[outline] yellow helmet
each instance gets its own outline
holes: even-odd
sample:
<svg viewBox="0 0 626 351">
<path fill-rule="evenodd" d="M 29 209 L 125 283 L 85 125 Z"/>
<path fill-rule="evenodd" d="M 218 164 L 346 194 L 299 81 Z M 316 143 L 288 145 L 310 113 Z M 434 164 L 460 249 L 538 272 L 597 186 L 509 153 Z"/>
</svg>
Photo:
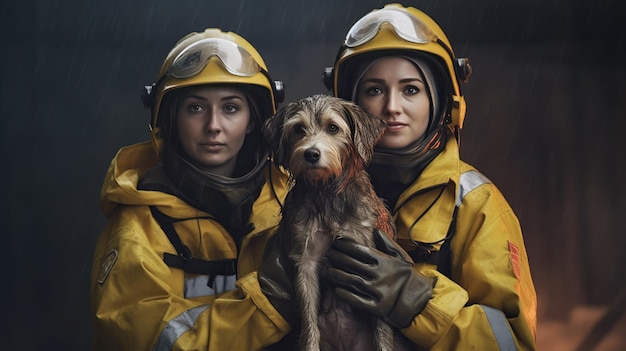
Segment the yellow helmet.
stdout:
<svg viewBox="0 0 626 351">
<path fill-rule="evenodd" d="M 261 118 L 267 118 L 275 113 L 277 106 L 285 98 L 282 81 L 273 81 L 269 75 L 266 64 L 255 48 L 247 41 L 236 33 L 223 31 L 216 28 L 210 28 L 202 32 L 193 32 L 179 40 L 167 56 L 162 66 L 156 83 L 144 87 L 142 98 L 145 107 L 151 109 L 151 116 L 150 129 L 156 150 L 159 132 L 158 123 L 159 113 L 164 96 L 173 90 L 196 85 L 233 83 L 250 85 L 260 87 L 263 92 L 259 105 Z"/>
<path fill-rule="evenodd" d="M 393 54 L 399 55 L 424 53 L 429 57 L 434 58 L 433 62 L 440 66 L 447 82 L 443 82 L 449 91 L 451 102 L 450 114 L 445 122 L 449 124 L 456 129 L 462 127 L 466 108 L 465 101 L 460 88 L 460 82 L 466 82 L 471 74 L 471 67 L 467 58 L 455 58 L 449 40 L 443 31 L 435 21 L 423 12 L 413 7 L 404 7 L 399 4 L 387 4 L 381 9 L 376 9 L 364 16 L 351 27 L 337 55 L 334 66 L 326 68 L 323 77 L 326 86 L 335 96 L 350 100 L 353 100 L 352 91 L 356 77 L 351 77 L 359 65 L 359 59 L 370 56 Z"/>
</svg>

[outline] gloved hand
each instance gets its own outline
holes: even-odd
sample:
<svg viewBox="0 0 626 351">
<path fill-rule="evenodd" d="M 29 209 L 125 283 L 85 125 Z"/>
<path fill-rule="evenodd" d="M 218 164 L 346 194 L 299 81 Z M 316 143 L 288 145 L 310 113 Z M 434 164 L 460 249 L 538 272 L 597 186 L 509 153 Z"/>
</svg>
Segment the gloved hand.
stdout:
<svg viewBox="0 0 626 351">
<path fill-rule="evenodd" d="M 333 242 L 328 256 L 331 267 L 328 272 L 328 276 L 337 286 L 335 290 L 337 296 L 356 308 L 381 316 L 389 324 L 397 328 L 404 328 L 410 325 L 415 316 L 422 312 L 432 294 L 435 278 L 426 277 L 414 270 L 412 261 L 406 252 L 379 230 L 375 230 L 374 239 L 377 249 L 373 249 L 366 246 L 357 244 L 354 240 L 344 237 L 338 237 Z"/>
<path fill-rule="evenodd" d="M 294 267 L 292 262 L 288 256 L 288 243 L 280 237 L 280 232 L 279 232 L 269 239 L 264 253 L 264 259 L 257 273 L 260 286 L 263 293 L 277 310 L 288 322 L 293 327 L 297 320 L 298 307 L 295 298 L 295 293 L 292 282 L 295 275 Z"/>
</svg>

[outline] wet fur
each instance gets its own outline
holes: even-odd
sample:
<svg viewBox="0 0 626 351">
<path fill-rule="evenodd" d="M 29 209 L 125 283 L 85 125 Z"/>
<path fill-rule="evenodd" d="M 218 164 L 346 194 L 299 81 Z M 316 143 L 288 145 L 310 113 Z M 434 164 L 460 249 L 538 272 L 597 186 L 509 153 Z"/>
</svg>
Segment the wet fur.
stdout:
<svg viewBox="0 0 626 351">
<path fill-rule="evenodd" d="M 374 228 L 380 229 L 392 238 L 395 234 L 395 228 L 391 216 L 374 191 L 365 167 L 372 157 L 374 145 L 384 130 L 384 121 L 368 114 L 352 103 L 326 95 L 317 95 L 289 103 L 265 124 L 265 131 L 274 152 L 274 161 L 290 171 L 295 182 L 285 201 L 279 230 L 285 233 L 278 238 L 287 238 L 290 255 L 296 266 L 295 287 L 302 319 L 299 348 L 306 351 L 319 350 L 398 350 L 394 345 L 394 334 L 399 334 L 379 318 L 353 309 L 335 296 L 324 275 L 328 266 L 326 255 L 333 238 L 339 235 L 352 238 L 362 245 L 374 246 L 372 236 Z"/>
</svg>

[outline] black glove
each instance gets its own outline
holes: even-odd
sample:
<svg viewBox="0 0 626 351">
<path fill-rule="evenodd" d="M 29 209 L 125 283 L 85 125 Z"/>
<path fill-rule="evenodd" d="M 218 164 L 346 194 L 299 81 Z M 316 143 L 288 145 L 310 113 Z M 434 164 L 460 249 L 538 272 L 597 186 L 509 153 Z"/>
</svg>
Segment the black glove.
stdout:
<svg viewBox="0 0 626 351">
<path fill-rule="evenodd" d="M 379 230 L 374 231 L 374 242 L 377 250 L 358 244 L 353 240 L 345 237 L 338 237 L 333 241 L 329 255 L 329 260 L 331 267 L 328 272 L 328 276 L 337 286 L 335 290 L 338 296 L 354 307 L 380 316 L 389 324 L 397 328 L 404 328 L 410 325 L 415 316 L 422 312 L 432 294 L 435 278 L 423 276 L 413 269 L 413 263 L 408 254 Z"/>
<path fill-rule="evenodd" d="M 295 294 L 292 282 L 295 275 L 293 263 L 288 256 L 288 243 L 279 237 L 280 231 L 269 239 L 264 254 L 264 259 L 258 271 L 258 279 L 263 293 L 277 310 L 289 323 L 293 327 L 297 320 L 298 310 Z"/>
</svg>

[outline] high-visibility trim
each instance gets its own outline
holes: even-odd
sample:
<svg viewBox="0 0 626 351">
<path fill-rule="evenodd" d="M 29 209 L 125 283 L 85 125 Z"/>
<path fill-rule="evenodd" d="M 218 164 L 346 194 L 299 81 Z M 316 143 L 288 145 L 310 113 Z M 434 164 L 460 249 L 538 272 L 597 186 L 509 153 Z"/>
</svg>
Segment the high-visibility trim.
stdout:
<svg viewBox="0 0 626 351">
<path fill-rule="evenodd" d="M 509 324 L 503 312 L 494 308 L 484 305 L 480 305 L 484 311 L 490 324 L 493 333 L 499 346 L 499 350 L 504 351 L 512 351 L 517 350 L 514 340 L 513 336 L 509 327 Z"/>
<path fill-rule="evenodd" d="M 460 206 L 463 199 L 467 194 L 479 186 L 485 184 L 492 183 L 489 179 L 479 172 L 477 171 L 468 171 L 461 174 L 459 180 L 459 187 L 456 200 L 456 207 Z"/>
<path fill-rule="evenodd" d="M 231 275 L 220 275 L 210 276 L 204 275 L 185 279 L 184 294 L 185 298 L 191 298 L 203 296 L 209 296 L 221 293 L 235 289 L 235 283 L 237 278 L 235 274 Z"/>
<path fill-rule="evenodd" d="M 483 305 L 479 305 L 484 311 L 490 324 L 491 328 L 500 350 L 506 351 L 511 350 L 517 350 L 508 322 L 503 312 L 494 308 Z M 456 205 L 459 206 L 464 198 L 467 194 L 481 185 L 491 183 L 490 180 L 478 171 L 469 171 L 461 174 L 459 182 L 459 190 L 457 196 L 457 201 Z"/>
<path fill-rule="evenodd" d="M 208 305 L 202 305 L 186 311 L 182 313 L 170 321 L 161 333 L 152 351 L 163 351 L 170 350 L 178 338 L 193 327 L 199 315 L 210 306 Z"/>
</svg>

